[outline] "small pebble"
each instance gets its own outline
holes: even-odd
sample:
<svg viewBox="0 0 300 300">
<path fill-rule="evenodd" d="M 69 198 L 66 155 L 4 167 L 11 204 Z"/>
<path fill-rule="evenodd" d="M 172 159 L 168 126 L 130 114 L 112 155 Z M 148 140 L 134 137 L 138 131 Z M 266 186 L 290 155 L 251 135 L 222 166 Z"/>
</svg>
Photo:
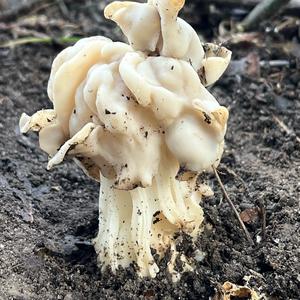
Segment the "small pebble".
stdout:
<svg viewBox="0 0 300 300">
<path fill-rule="evenodd" d="M 258 236 L 257 234 L 256 239 L 257 244 L 259 244 L 262 240 L 262 238 L 259 234 Z"/>
<path fill-rule="evenodd" d="M 197 262 L 199 262 L 203 261 L 206 255 L 206 253 L 198 249 L 194 252 L 194 257 Z"/>
</svg>

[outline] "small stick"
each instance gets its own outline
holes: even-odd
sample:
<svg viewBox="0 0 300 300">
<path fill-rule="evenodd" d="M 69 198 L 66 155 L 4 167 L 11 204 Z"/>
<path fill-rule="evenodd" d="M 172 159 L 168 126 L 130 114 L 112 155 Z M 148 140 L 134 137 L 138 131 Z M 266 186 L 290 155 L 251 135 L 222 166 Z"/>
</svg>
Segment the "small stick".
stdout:
<svg viewBox="0 0 300 300">
<path fill-rule="evenodd" d="M 223 193 L 225 198 L 231 207 L 235 214 L 245 234 L 248 241 L 253 247 L 254 243 L 250 235 L 250 234 L 245 226 L 245 225 L 241 219 L 239 214 L 236 208 L 233 203 L 229 197 L 221 180 L 219 176 L 218 172 L 214 166 L 212 166 L 215 175 L 217 179 Z"/>
<path fill-rule="evenodd" d="M 77 37 L 62 37 L 58 38 L 46 37 L 25 37 L 27 38 L 22 38 L 5 42 L 0 44 L 0 48 L 5 48 L 14 47 L 19 45 L 34 44 L 41 43 L 46 44 L 50 44 L 54 42 L 58 43 L 59 44 L 65 44 L 78 42 L 77 41 L 81 38 Z"/>
<path fill-rule="evenodd" d="M 264 241 L 266 237 L 266 210 L 265 206 L 263 202 L 263 199 L 260 203 L 260 211 L 262 219 L 262 240 Z"/>
<path fill-rule="evenodd" d="M 263 60 L 259 62 L 260 66 L 263 67 L 285 67 L 290 65 L 289 61 L 285 60 L 275 60 L 265 61 Z"/>
<path fill-rule="evenodd" d="M 211 5 L 215 5 L 220 8 L 242 8 L 248 10 L 253 9 L 257 4 L 261 3 L 261 0 L 202 0 L 203 3 Z M 300 0 L 290 0 L 290 1 L 283 9 L 284 14 L 296 16 L 299 16 L 300 10 Z"/>
<path fill-rule="evenodd" d="M 0 22 L 10 22 L 15 20 L 25 15 L 35 9 L 39 6 L 44 4 L 47 3 L 52 3 L 56 0 L 32 0 L 32 1 L 21 4 L 15 8 L 10 9 L 0 13 Z"/>
<path fill-rule="evenodd" d="M 276 116 L 273 113 L 272 116 L 276 123 L 289 135 L 293 134 L 293 133 L 295 134 L 293 130 L 287 127 L 287 125 Z M 300 142 L 300 136 L 299 138 L 296 134 L 296 139 L 299 144 Z"/>
<path fill-rule="evenodd" d="M 248 31 L 255 28 L 261 21 L 266 20 L 271 17 L 278 13 L 279 10 L 284 6 L 288 4 L 290 0 L 263 0 L 263 1 L 256 5 L 254 9 L 249 13 L 243 21 L 239 24 L 237 26 L 238 31 L 245 32 L 243 31 Z"/>
<path fill-rule="evenodd" d="M 227 172 L 235 177 L 241 182 L 242 182 L 243 185 L 245 190 L 247 190 L 247 187 L 245 181 L 234 171 L 225 165 L 222 164 L 222 168 L 224 168 Z"/>
<path fill-rule="evenodd" d="M 64 17 L 68 18 L 69 20 L 70 15 L 67 7 L 64 1 L 65 0 L 57 0 L 58 5 Z"/>
</svg>

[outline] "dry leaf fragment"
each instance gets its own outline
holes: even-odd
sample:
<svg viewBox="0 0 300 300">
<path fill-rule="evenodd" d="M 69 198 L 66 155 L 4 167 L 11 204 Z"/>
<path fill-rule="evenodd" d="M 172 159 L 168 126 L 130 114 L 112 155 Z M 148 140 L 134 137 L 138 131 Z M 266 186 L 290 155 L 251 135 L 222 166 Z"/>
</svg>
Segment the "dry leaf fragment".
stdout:
<svg viewBox="0 0 300 300">
<path fill-rule="evenodd" d="M 240 286 L 227 281 L 223 285 L 221 291 L 218 295 L 214 300 L 226 300 L 241 299 L 258 300 L 262 298 L 252 289 L 246 286 Z"/>
<path fill-rule="evenodd" d="M 253 208 L 248 208 L 244 210 L 240 213 L 240 216 L 243 222 L 248 224 L 252 224 L 256 222 L 258 220 L 259 214 L 260 212 L 258 207 L 251 207 Z"/>
</svg>

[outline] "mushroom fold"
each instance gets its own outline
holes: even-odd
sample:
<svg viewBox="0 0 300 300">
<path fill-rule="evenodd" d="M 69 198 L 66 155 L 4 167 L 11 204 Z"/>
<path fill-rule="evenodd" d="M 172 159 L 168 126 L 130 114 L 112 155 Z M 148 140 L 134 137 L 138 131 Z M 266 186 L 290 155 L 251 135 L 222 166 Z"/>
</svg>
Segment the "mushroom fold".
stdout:
<svg viewBox="0 0 300 300">
<path fill-rule="evenodd" d="M 200 205 L 201 197 L 213 194 L 209 187 L 199 183 L 198 175 L 219 164 L 223 151 L 228 115 L 228 110 L 219 104 L 206 87 L 217 81 L 229 64 L 231 52 L 225 48 L 212 44 L 202 44 L 197 34 L 190 25 L 177 16 L 184 4 L 184 0 L 150 0 L 146 3 L 116 1 L 105 7 L 105 17 L 116 22 L 127 38 L 129 43 L 114 42 L 107 38 L 100 36 L 85 38 L 60 53 L 54 60 L 48 85 L 48 94 L 54 109 L 41 110 L 30 116 L 23 114 L 20 119 L 20 127 L 22 134 L 31 130 L 39 132 L 40 147 L 49 155 L 48 170 L 60 163 L 67 157 L 73 158 L 87 175 L 100 182 L 99 211 L 99 231 L 94 243 L 101 268 L 111 267 L 114 272 L 119 266 L 126 267 L 135 262 L 140 275 L 155 277 L 159 270 L 151 248 L 162 258 L 168 248 L 173 254 L 168 266 L 173 278 L 180 279 L 180 274 L 175 270 L 176 252 L 176 233 L 184 232 L 195 239 L 201 231 L 203 212 Z M 185 265 L 184 270 L 192 270 L 185 256 L 179 256 Z"/>
</svg>

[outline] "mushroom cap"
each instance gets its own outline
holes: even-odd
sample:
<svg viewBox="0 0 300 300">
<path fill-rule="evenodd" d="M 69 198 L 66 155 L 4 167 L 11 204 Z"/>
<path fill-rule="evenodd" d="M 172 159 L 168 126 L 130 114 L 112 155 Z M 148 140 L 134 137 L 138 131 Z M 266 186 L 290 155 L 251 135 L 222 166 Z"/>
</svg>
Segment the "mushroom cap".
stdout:
<svg viewBox="0 0 300 300">
<path fill-rule="evenodd" d="M 211 85 L 217 81 L 220 78 L 227 68 L 230 62 L 231 56 L 231 51 L 222 46 L 210 43 L 206 43 L 204 46 L 205 53 L 205 57 L 202 62 L 202 66 L 198 73 L 204 85 L 207 86 Z"/>
<path fill-rule="evenodd" d="M 178 162 L 178 166 L 185 170 L 187 176 L 177 176 L 184 180 L 191 174 L 202 172 L 219 163 L 223 149 L 228 113 L 227 109 L 221 106 L 205 87 L 218 79 L 229 64 L 231 52 L 225 48 L 210 44 L 202 46 L 198 36 L 191 26 L 176 16 L 184 4 L 184 0 L 152 0 L 147 3 L 125 2 L 116 1 L 107 6 L 104 13 L 106 17 L 116 22 L 128 38 L 130 45 L 118 42 L 99 36 L 82 39 L 73 46 L 62 51 L 54 60 L 48 85 L 48 95 L 53 104 L 53 110 L 45 110 L 38 112 L 31 117 L 23 115 L 20 121 L 21 132 L 26 132 L 30 129 L 40 132 L 40 147 L 50 155 L 49 168 L 61 162 L 66 155 L 74 158 L 79 166 L 90 176 L 99 181 L 99 171 L 106 177 L 114 181 L 114 188 L 128 190 L 140 186 L 150 186 L 159 169 L 162 147 L 166 147 Z"/>
<path fill-rule="evenodd" d="M 141 3 L 125 1 L 115 1 L 106 6 L 104 13 L 105 17 L 112 20 L 117 23 L 127 38 L 132 48 L 136 51 L 142 51 L 146 53 L 156 53 L 162 56 L 175 58 L 184 60 L 190 63 L 196 71 L 201 67 L 204 56 L 204 51 L 202 45 L 198 36 L 194 29 L 185 21 L 178 17 L 178 13 L 184 4 L 184 0 L 152 0 L 145 3 Z"/>
<path fill-rule="evenodd" d="M 146 51 L 153 52 L 156 50 L 157 46 L 160 36 L 160 20 L 156 8 L 146 3 L 141 3 L 126 1 L 116 1 L 111 3 L 106 6 L 104 12 L 104 16 L 108 19 L 112 20 L 118 24 L 127 38 L 129 43 L 135 50 L 142 51 Z"/>
</svg>

